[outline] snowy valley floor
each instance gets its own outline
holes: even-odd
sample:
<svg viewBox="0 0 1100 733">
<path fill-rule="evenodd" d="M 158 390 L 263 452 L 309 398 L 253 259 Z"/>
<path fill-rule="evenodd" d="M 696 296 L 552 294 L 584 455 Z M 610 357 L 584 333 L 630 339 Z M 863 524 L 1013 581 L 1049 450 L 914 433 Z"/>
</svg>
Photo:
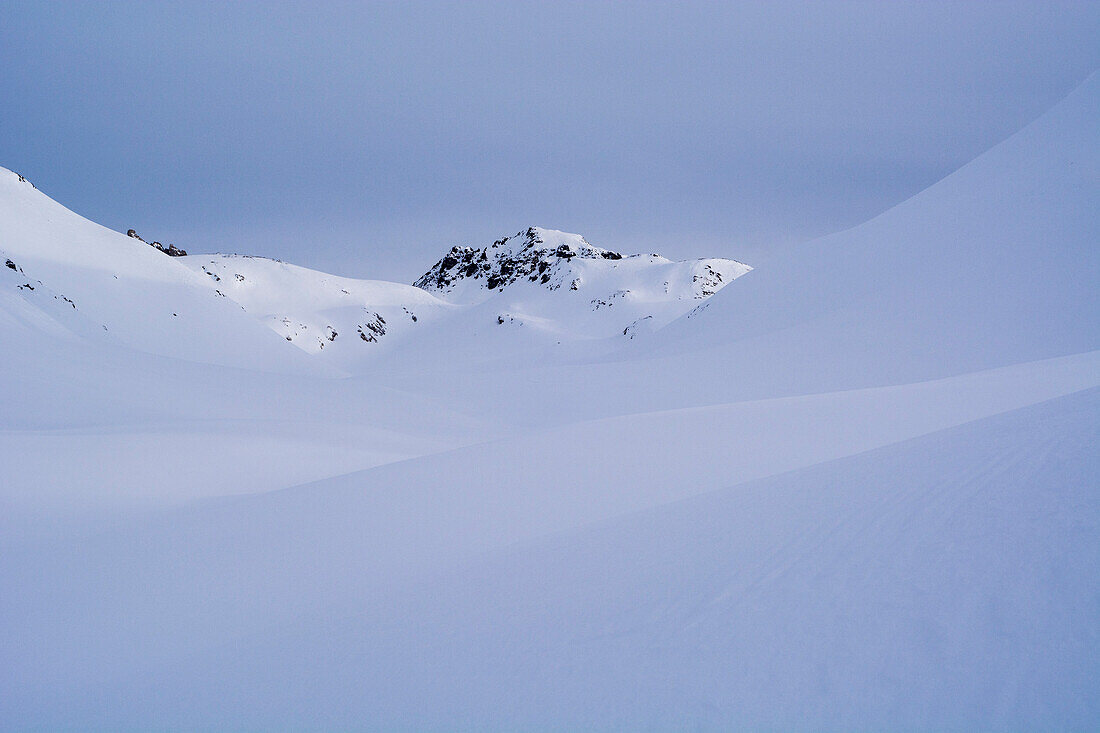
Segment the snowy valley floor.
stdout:
<svg viewBox="0 0 1100 733">
<path fill-rule="evenodd" d="M 950 418 L 892 429 L 865 414 L 861 434 L 839 438 L 817 456 L 743 461 L 720 471 L 706 465 L 707 447 L 680 463 L 635 454 L 616 467 L 574 450 L 600 433 L 603 451 L 634 445 L 656 415 L 619 418 L 565 446 L 558 429 L 546 440 L 504 441 L 389 465 L 276 493 L 183 507 L 74 541 L 42 541 L 4 550 L 2 573 L 4 628 L 21 631 L 4 642 L 3 720 L 21 726 L 160 727 L 530 727 L 719 727 L 767 724 L 782 727 L 1006 727 L 1085 726 L 1095 718 L 1100 516 L 1095 499 L 1100 389 L 1078 389 L 1096 357 L 1090 354 L 1079 371 L 1042 365 L 1063 396 L 1019 395 L 1011 379 Z M 792 424 L 864 412 L 865 394 L 793 401 Z M 721 435 L 738 423 L 737 409 L 680 414 L 669 435 Z M 905 389 L 926 406 L 953 402 L 968 378 Z M 548 462 L 539 445 L 570 451 L 573 462 Z M 501 456 L 494 471 L 471 467 Z M 822 437 L 803 428 L 806 447 Z M 638 474 L 609 478 L 634 465 Z"/>
</svg>

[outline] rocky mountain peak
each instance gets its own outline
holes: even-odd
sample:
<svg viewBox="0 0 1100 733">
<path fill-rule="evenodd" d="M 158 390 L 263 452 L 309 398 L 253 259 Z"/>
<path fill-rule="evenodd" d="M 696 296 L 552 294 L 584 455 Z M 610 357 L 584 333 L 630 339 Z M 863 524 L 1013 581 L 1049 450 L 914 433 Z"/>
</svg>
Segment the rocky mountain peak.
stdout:
<svg viewBox="0 0 1100 733">
<path fill-rule="evenodd" d="M 485 247 L 455 246 L 413 284 L 425 290 L 448 292 L 460 281 L 479 281 L 488 290 L 499 290 L 519 280 L 525 280 L 555 289 L 562 285 L 562 265 L 575 258 L 588 259 L 619 260 L 624 257 L 620 253 L 593 246 L 579 235 L 535 227 L 530 227 L 511 236 L 502 238 Z"/>
</svg>

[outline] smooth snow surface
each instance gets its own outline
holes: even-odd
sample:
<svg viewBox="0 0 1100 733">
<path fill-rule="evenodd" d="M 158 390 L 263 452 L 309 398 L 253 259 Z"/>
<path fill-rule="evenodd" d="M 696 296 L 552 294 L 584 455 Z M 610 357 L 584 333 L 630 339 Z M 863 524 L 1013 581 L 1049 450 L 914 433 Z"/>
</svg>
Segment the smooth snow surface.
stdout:
<svg viewBox="0 0 1100 733">
<path fill-rule="evenodd" d="M 0 729 L 1097 729 L 1100 721 L 1100 326 L 1096 290 L 1100 277 L 1100 80 L 1095 75 L 1048 114 L 942 181 L 863 225 L 788 251 L 755 270 L 729 259 L 683 262 L 602 250 L 578 236 L 534 227 L 489 245 L 454 248 L 411 285 L 347 279 L 261 258 L 195 254 L 177 259 L 72 214 L 14 174 L 0 169 Z"/>
</svg>

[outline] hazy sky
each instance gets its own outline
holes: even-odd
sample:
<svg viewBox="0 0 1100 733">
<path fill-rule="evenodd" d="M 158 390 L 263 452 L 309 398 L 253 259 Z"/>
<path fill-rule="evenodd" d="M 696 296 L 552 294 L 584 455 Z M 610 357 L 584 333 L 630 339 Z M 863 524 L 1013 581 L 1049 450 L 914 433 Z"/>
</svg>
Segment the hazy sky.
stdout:
<svg viewBox="0 0 1100 733">
<path fill-rule="evenodd" d="M 1100 64 L 1100 3 L 1034 3 L 568 3 L 62 3 L 1 1 L 0 16 L 0 165 L 20 171 L 55 199 L 100 223 L 200 251 L 238 251 L 273 256 L 347 275 L 412 280 L 454 243 L 483 243 L 532 224 L 584 233 L 594 244 L 679 257 L 721 255 L 759 263 L 772 247 L 854 225 L 923 188 L 1041 114 Z"/>
</svg>

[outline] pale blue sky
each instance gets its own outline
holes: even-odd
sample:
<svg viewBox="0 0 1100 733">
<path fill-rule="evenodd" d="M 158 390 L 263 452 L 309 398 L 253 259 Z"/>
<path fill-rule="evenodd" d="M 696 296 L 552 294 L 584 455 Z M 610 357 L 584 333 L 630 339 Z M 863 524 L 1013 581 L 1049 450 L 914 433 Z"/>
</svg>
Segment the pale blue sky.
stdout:
<svg viewBox="0 0 1100 733">
<path fill-rule="evenodd" d="M 237 251 L 273 256 L 344 274 L 411 281 L 453 243 L 482 243 L 532 224 L 584 233 L 594 243 L 627 251 L 656 251 L 676 257 L 722 255 L 759 263 L 772 248 L 855 224 L 928 185 L 1033 119 L 1100 65 L 1100 3 L 421 3 L 60 3 L 0 2 L 0 164 L 21 172 L 54 198 L 100 223 L 122 230 L 130 227 L 194 251 Z"/>
</svg>

